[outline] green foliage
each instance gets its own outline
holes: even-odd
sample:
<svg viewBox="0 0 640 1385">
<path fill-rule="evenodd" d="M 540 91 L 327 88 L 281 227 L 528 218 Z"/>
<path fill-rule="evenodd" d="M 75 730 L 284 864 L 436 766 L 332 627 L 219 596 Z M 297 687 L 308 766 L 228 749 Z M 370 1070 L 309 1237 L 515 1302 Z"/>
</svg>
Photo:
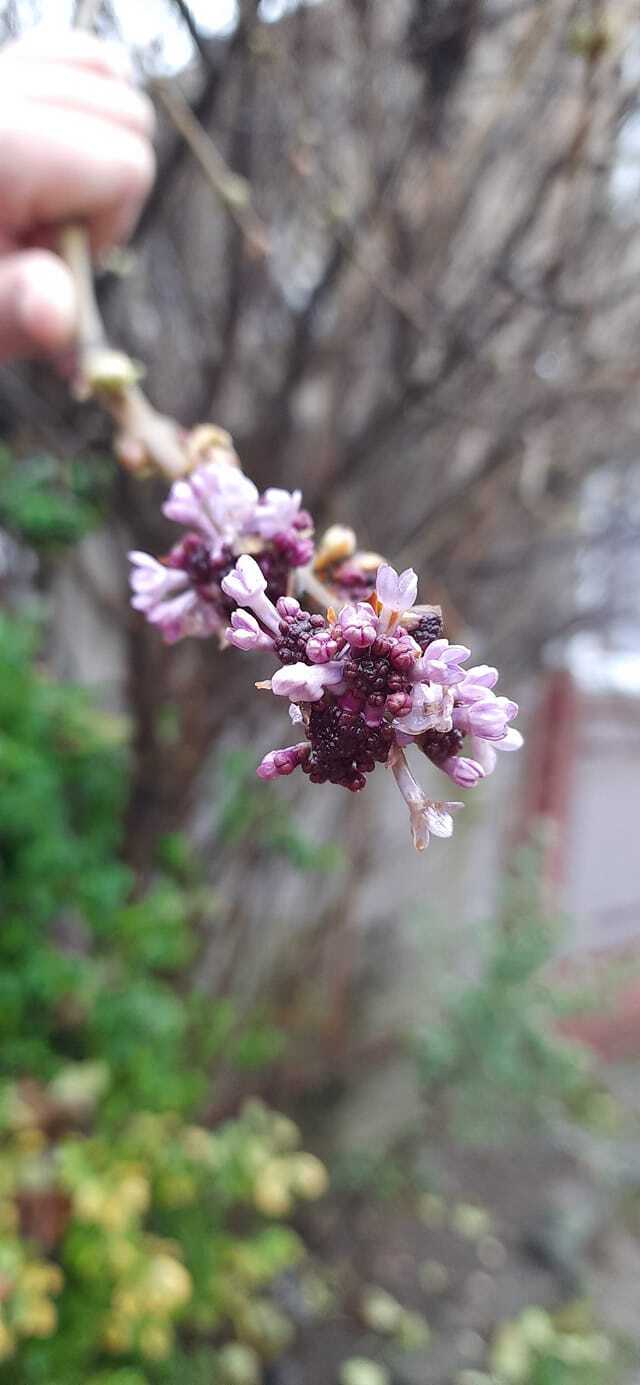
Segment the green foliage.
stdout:
<svg viewBox="0 0 640 1385">
<path fill-rule="evenodd" d="M 342 868 L 345 860 L 341 847 L 333 842 L 318 845 L 313 839 L 301 832 L 290 809 L 283 799 L 275 801 L 267 786 L 257 779 L 255 772 L 255 757 L 252 751 L 236 750 L 226 755 L 223 763 L 221 804 L 217 826 L 219 838 L 223 844 L 232 844 L 250 840 L 253 848 L 269 854 L 283 855 L 297 870 L 327 872 Z"/>
<path fill-rule="evenodd" d="M 278 1353 L 289 1339 L 292 1325 L 269 1298 L 269 1284 L 305 1253 L 297 1235 L 283 1223 L 300 1199 L 321 1195 L 327 1179 L 321 1163 L 301 1150 L 294 1123 L 256 1103 L 212 1134 L 198 1120 L 218 1061 L 250 1069 L 274 1058 L 282 1039 L 261 1015 L 240 1026 L 232 1004 L 192 993 L 185 979 L 197 953 L 200 917 L 213 903 L 187 846 L 178 836 L 160 842 L 156 877 L 142 890 L 119 856 L 127 786 L 127 747 L 121 724 L 98 714 L 79 691 L 54 684 L 36 664 L 37 633 L 26 625 L 0 618 L 0 914 L 0 1385 L 174 1385 L 212 1385 L 245 1368 L 246 1385 L 257 1385 L 261 1360 Z M 240 1350 L 219 1356 L 226 1342 Z"/>
<path fill-rule="evenodd" d="M 41 454 L 27 456 L 16 463 L 10 450 L 0 447 L 0 525 L 40 550 L 49 551 L 74 543 L 99 522 L 101 504 L 107 491 L 110 469 L 93 458 L 89 466 L 85 460 L 68 461 Z"/>
<path fill-rule="evenodd" d="M 0 625 L 0 766 L 4 791 L 0 797 L 0 896 L 4 926 L 0 934 L 0 1073 L 11 1075 L 24 1070 L 35 1076 L 49 1076 L 72 1042 L 68 1029 L 75 1010 L 90 1005 L 101 993 L 100 977 L 105 961 L 82 948 L 70 949 L 57 945 L 52 928 L 94 928 L 97 935 L 108 933 L 114 914 L 124 909 L 131 884 L 130 875 L 115 856 L 126 784 L 121 737 L 117 726 L 94 717 L 81 696 L 31 672 L 35 633 L 2 618 Z"/>
<path fill-rule="evenodd" d="M 19 1363 L 21 1385 L 47 1380 L 82 1385 L 87 1371 L 114 1358 L 131 1368 L 144 1364 L 144 1381 L 163 1381 L 154 1365 L 173 1359 L 177 1331 L 203 1342 L 211 1364 L 214 1338 L 232 1333 L 260 1358 L 276 1354 L 290 1340 L 292 1325 L 267 1297 L 272 1279 L 301 1260 L 305 1249 L 293 1229 L 266 1220 L 288 1214 L 298 1198 L 318 1196 L 326 1184 L 321 1164 L 297 1148 L 298 1133 L 293 1124 L 255 1102 L 214 1133 L 175 1114 L 140 1113 L 101 1132 L 100 1102 L 107 1073 L 84 1063 L 61 1071 L 57 1081 L 47 1086 L 31 1082 L 5 1086 L 0 1121 L 0 1273 L 3 1285 L 0 1341 L 0 1383 L 10 1385 Z"/>
<path fill-rule="evenodd" d="M 531 1307 L 524 1310 L 518 1319 L 504 1324 L 498 1332 L 491 1353 L 491 1376 L 486 1378 L 494 1385 L 610 1385 L 617 1376 L 614 1344 L 606 1335 L 594 1329 L 588 1311 L 583 1311 L 581 1306 L 575 1322 L 563 1320 L 563 1313 L 553 1317 L 541 1308 Z M 569 1319 L 576 1314 L 565 1312 L 564 1319 Z"/>
<path fill-rule="evenodd" d="M 490 933 L 490 943 L 477 980 L 445 1003 L 440 1020 L 418 1035 L 415 1046 L 419 1072 L 429 1101 L 440 1103 L 461 1136 L 491 1140 L 504 1133 L 505 1123 L 534 1111 L 541 1115 L 558 1108 L 587 1118 L 599 1095 L 584 1050 L 560 1038 L 555 1022 L 561 1005 L 545 978 L 544 967 L 553 957 L 559 922 L 548 915 L 540 902 L 536 851 L 525 850 L 505 883 L 499 916 Z"/>
<path fill-rule="evenodd" d="M 388 1154 L 382 1154 L 375 1150 L 356 1149 L 337 1156 L 332 1163 L 332 1187 L 334 1191 L 356 1196 L 372 1196 L 378 1199 L 395 1200 L 412 1191 L 414 1185 L 402 1161 Z"/>
</svg>

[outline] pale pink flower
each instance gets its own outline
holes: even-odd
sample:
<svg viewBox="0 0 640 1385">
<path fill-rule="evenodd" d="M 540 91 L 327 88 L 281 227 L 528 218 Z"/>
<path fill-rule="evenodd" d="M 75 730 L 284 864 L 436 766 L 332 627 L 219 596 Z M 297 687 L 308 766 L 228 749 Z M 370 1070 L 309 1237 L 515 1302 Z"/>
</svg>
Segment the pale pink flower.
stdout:
<svg viewBox="0 0 640 1385">
<path fill-rule="evenodd" d="M 479 781 L 485 777 L 485 771 L 481 762 L 465 756 L 456 755 L 448 757 L 442 761 L 440 767 L 459 787 L 468 789 L 476 786 Z"/>
<path fill-rule="evenodd" d="M 359 603 L 355 605 L 347 605 L 342 608 L 338 618 L 343 635 L 350 645 L 357 649 L 362 649 L 374 643 L 378 632 L 378 623 L 371 606 L 367 603 Z"/>
<path fill-rule="evenodd" d="M 452 690 L 439 684 L 418 683 L 413 687 L 411 711 L 407 715 L 403 715 L 394 722 L 394 726 L 405 736 L 418 736 L 432 730 L 444 733 L 451 730 L 453 723 L 454 699 Z"/>
<path fill-rule="evenodd" d="M 240 606 L 249 607 L 263 624 L 276 635 L 279 631 L 280 619 L 276 607 L 265 595 L 267 582 L 257 562 L 249 554 L 244 554 L 238 559 L 234 568 L 221 582 L 222 590 Z"/>
<path fill-rule="evenodd" d="M 245 610 L 237 610 L 232 613 L 230 627 L 225 631 L 227 642 L 244 652 L 253 652 L 266 649 L 273 650 L 273 640 L 261 628 L 255 617 L 249 612 Z"/>
<path fill-rule="evenodd" d="M 391 565 L 383 564 L 378 568 L 376 580 L 376 595 L 381 607 L 379 619 L 379 632 L 383 633 L 395 626 L 402 615 L 413 607 L 417 599 L 417 576 L 413 569 L 407 569 L 399 574 Z"/>
<path fill-rule="evenodd" d="M 233 542 L 239 532 L 251 526 L 258 502 L 258 489 L 240 469 L 222 456 L 195 469 L 188 478 L 182 478 L 174 483 L 163 509 L 168 518 L 198 532 L 216 548 L 224 544 Z"/>
<path fill-rule="evenodd" d="M 507 728 L 507 723 L 517 715 L 518 707 L 516 703 L 504 697 L 497 697 L 487 688 L 484 698 L 469 703 L 465 706 L 457 706 L 454 713 L 453 723 L 456 728 L 464 734 L 468 734 L 492 741 L 499 741 L 504 738 Z"/>
<path fill-rule="evenodd" d="M 469 740 L 470 748 L 474 758 L 481 764 L 486 775 L 493 773 L 497 763 L 496 751 L 509 752 L 520 750 L 524 743 L 524 738 L 516 728 L 509 727 L 502 739 L 490 742 L 479 737 L 471 736 Z"/>
<path fill-rule="evenodd" d="M 466 703 L 486 698 L 486 690 L 494 687 L 498 680 L 498 670 L 488 665 L 480 665 L 465 671 L 464 678 L 456 687 L 456 700 L 461 703 Z"/>
<path fill-rule="evenodd" d="M 283 489 L 275 488 L 268 488 L 261 497 L 252 517 L 252 531 L 266 538 L 271 538 L 278 534 L 285 533 L 293 528 L 300 512 L 302 494 L 300 490 L 291 493 Z"/>
<path fill-rule="evenodd" d="M 256 771 L 258 776 L 266 781 L 283 776 L 287 776 L 303 763 L 310 751 L 309 742 L 302 742 L 297 745 L 278 750 L 268 752 L 263 758 Z"/>
<path fill-rule="evenodd" d="M 222 633 L 224 622 L 214 602 L 208 600 L 192 587 L 184 569 L 168 567 L 143 552 L 133 551 L 128 555 L 132 564 L 131 585 L 134 593 L 131 603 L 134 609 L 143 612 L 150 623 L 159 626 L 166 643 L 173 643 L 185 637 L 206 638 Z"/>
<path fill-rule="evenodd" d="M 342 683 L 344 675 L 343 665 L 339 662 L 309 665 L 301 662 L 290 665 L 286 665 L 278 670 L 271 680 L 271 691 L 279 696 L 285 696 L 292 702 L 315 702 L 321 699 L 326 689 L 330 687 L 335 688 Z"/>
<path fill-rule="evenodd" d="M 465 673 L 460 664 L 469 657 L 471 652 L 467 647 L 460 645 L 450 645 L 447 639 L 440 639 L 432 642 L 415 665 L 412 676 L 420 680 L 450 686 L 459 684 L 465 679 Z"/>
<path fill-rule="evenodd" d="M 448 801 L 436 801 L 428 798 L 413 776 L 402 749 L 394 747 L 389 756 L 389 762 L 397 784 L 408 808 L 414 845 L 420 852 L 428 846 L 431 835 L 447 838 L 453 834 L 453 813 L 463 806 L 460 802 Z"/>
</svg>

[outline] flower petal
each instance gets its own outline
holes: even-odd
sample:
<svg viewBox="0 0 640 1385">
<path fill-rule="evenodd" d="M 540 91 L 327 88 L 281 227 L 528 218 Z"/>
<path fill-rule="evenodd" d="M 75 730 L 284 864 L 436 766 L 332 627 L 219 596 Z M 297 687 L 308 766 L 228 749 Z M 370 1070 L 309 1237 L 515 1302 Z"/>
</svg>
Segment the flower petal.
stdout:
<svg viewBox="0 0 640 1385">
<path fill-rule="evenodd" d="M 342 664 L 337 662 L 310 665 L 300 662 L 282 667 L 276 671 L 271 680 L 271 689 L 275 695 L 288 697 L 291 702 L 314 702 L 320 700 L 326 687 L 338 685 L 343 681 L 344 671 Z"/>
<path fill-rule="evenodd" d="M 450 838 L 453 832 L 453 821 L 452 812 L 464 807 L 462 803 L 450 801 L 428 801 L 425 810 L 428 829 L 432 834 L 442 838 Z"/>
<path fill-rule="evenodd" d="M 378 569 L 376 580 L 376 594 L 381 604 L 394 609 L 398 609 L 398 593 L 399 583 L 397 571 L 390 564 L 382 564 Z"/>
</svg>

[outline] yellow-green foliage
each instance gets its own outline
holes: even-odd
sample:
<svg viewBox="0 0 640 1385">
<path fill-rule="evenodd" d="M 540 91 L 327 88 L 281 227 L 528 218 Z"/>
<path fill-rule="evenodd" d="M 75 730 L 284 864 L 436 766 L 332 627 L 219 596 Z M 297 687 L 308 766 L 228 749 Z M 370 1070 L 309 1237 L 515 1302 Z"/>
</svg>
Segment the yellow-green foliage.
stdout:
<svg viewBox="0 0 640 1385">
<path fill-rule="evenodd" d="M 617 1376 L 612 1343 L 608 1337 L 594 1329 L 587 1310 L 553 1317 L 541 1308 L 531 1307 L 524 1310 L 518 1319 L 503 1324 L 496 1336 L 490 1357 L 491 1373 L 489 1379 L 497 1385 L 612 1385 Z"/>
<path fill-rule="evenodd" d="M 143 1380 L 157 1381 L 156 1365 L 171 1361 L 180 1330 L 209 1345 L 211 1366 L 216 1362 L 214 1344 L 233 1337 L 259 1361 L 276 1355 L 291 1341 L 292 1325 L 267 1294 L 273 1279 L 304 1258 L 304 1247 L 296 1232 L 274 1219 L 293 1211 L 297 1199 L 319 1197 L 327 1183 L 321 1162 L 298 1148 L 299 1135 L 292 1123 L 254 1100 L 237 1118 L 212 1131 L 167 1112 L 134 1114 L 118 1132 L 100 1133 L 100 1109 L 90 1112 L 87 1092 L 97 1074 L 74 1065 L 48 1086 L 32 1083 L 3 1088 L 0 1160 L 0 1362 L 0 1382 L 20 1380 L 22 1385 L 42 1380 L 81 1385 L 108 1358 L 144 1366 Z M 249 1356 L 226 1354 L 227 1366 Z"/>
<path fill-rule="evenodd" d="M 237 1117 L 211 1132 L 201 1122 L 221 1054 L 226 1068 L 255 1066 L 275 1053 L 280 1036 L 260 1019 L 240 1025 L 231 1003 L 192 993 L 184 969 L 196 966 L 202 911 L 212 907 L 210 894 L 181 838 L 160 841 L 154 881 L 143 889 L 119 857 L 127 787 L 126 746 L 120 725 L 97 715 L 80 692 L 55 684 L 37 664 L 35 634 L 25 625 L 0 619 L 0 1129 L 0 1385 L 216 1385 L 257 1385 L 262 1362 L 284 1349 L 292 1326 L 269 1295 L 273 1279 L 302 1259 L 305 1247 L 284 1221 L 300 1199 L 318 1197 L 327 1183 L 323 1165 L 301 1149 L 294 1123 L 254 1102 Z"/>
</svg>

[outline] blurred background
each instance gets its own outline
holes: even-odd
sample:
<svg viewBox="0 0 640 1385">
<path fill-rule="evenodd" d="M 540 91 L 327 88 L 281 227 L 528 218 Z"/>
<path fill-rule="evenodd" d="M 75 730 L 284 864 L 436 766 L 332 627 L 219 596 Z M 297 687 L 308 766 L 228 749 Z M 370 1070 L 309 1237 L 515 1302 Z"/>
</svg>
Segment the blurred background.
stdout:
<svg viewBox="0 0 640 1385">
<path fill-rule="evenodd" d="M 640 30 L 636 5 L 622 0 L 199 0 L 103 0 L 96 29 L 125 41 L 158 108 L 158 178 L 131 246 L 99 269 L 98 295 L 111 338 L 144 363 L 152 401 L 188 426 L 210 418 L 231 432 L 246 471 L 259 486 L 300 487 L 317 524 L 352 523 L 363 546 L 418 570 L 425 599 L 442 604 L 449 636 L 472 644 L 475 660 L 499 664 L 507 691 L 519 700 L 526 745 L 468 798 L 452 839 L 415 856 L 394 788 L 380 771 L 356 799 L 336 787 L 256 781 L 254 766 L 283 733 L 236 654 L 196 640 L 168 648 L 128 605 L 126 550 L 168 548 L 162 484 L 125 475 L 110 458 L 110 425 L 41 366 L 0 370 L 0 890 L 2 894 L 0 1001 L 0 1385 L 567 1385 L 637 1385 L 640 1380 L 640 878 L 638 867 L 640 711 L 640 366 Z M 0 6 L 0 39 L 72 20 L 71 4 L 14 0 Z"/>
</svg>

